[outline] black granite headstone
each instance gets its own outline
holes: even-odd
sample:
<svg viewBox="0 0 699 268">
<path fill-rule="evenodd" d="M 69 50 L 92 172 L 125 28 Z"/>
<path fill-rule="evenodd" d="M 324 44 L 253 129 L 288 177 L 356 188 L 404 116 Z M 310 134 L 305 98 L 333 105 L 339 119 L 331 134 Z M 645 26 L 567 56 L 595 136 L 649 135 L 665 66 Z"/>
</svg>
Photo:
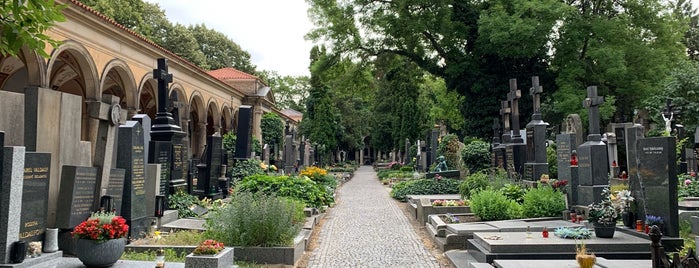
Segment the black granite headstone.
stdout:
<svg viewBox="0 0 699 268">
<path fill-rule="evenodd" d="M 47 221 L 49 181 L 51 154 L 49 153 L 26 152 L 25 157 L 24 178 L 22 192 L 22 203 L 20 225 L 20 240 L 27 242 L 32 241 L 43 241 L 43 236 L 45 232 Z"/>
<path fill-rule="evenodd" d="M 110 179 L 107 188 L 107 195 L 112 197 L 114 205 L 114 209 L 117 215 L 122 215 L 122 211 L 121 206 L 122 206 L 124 186 L 126 170 L 119 168 L 115 168 L 110 171 Z"/>
<path fill-rule="evenodd" d="M 642 210 L 640 215 L 649 215 L 661 216 L 664 220 L 665 230 L 664 235 L 675 237 L 679 236 L 678 202 L 677 197 L 677 181 L 675 148 L 676 142 L 674 137 L 656 137 L 641 139 L 638 141 L 637 152 L 641 192 L 635 192 L 638 208 Z"/>
<path fill-rule="evenodd" d="M 591 203 L 599 203 L 602 198 L 601 194 L 603 189 L 609 185 L 609 165 L 607 147 L 605 143 L 601 141 L 601 136 L 599 133 L 599 117 L 598 106 L 605 100 L 601 97 L 597 96 L 597 88 L 593 86 L 587 88 L 588 97 L 583 102 L 583 106 L 589 109 L 589 126 L 590 132 L 588 136 L 588 141 L 579 146 L 577 150 L 578 160 L 578 173 L 579 177 L 578 200 L 582 205 L 588 205 Z"/>
<path fill-rule="evenodd" d="M 68 166 L 66 165 L 62 167 L 60 187 L 56 215 L 56 227 L 64 229 L 72 229 L 91 215 L 92 211 L 92 206 L 94 199 L 94 189 L 96 184 L 97 174 L 97 169 L 92 167 Z"/>
<path fill-rule="evenodd" d="M 147 229 L 150 225 L 147 219 L 145 188 L 145 163 L 143 137 L 143 131 L 139 122 L 135 121 L 128 121 L 124 124 L 119 126 L 119 134 L 117 156 L 117 167 L 125 170 L 123 194 L 122 195 L 121 215 L 126 219 L 130 227 L 129 236 L 133 238 L 143 232 L 147 233 Z"/>
<path fill-rule="evenodd" d="M 525 177 L 533 178 L 533 180 L 537 180 L 544 174 L 549 174 L 546 150 L 546 130 L 549 124 L 543 121 L 540 109 L 540 95 L 543 91 L 541 86 L 539 84 L 539 80 L 537 76 L 534 77 L 532 77 L 532 87 L 530 92 L 533 97 L 533 102 L 534 114 L 532 115 L 532 119 L 526 126 L 526 145 L 527 163 L 525 163 Z"/>
<path fill-rule="evenodd" d="M 198 173 L 199 178 L 197 182 L 197 194 L 202 197 L 206 197 L 214 199 L 218 199 L 221 198 L 221 190 L 219 187 L 218 179 L 221 174 L 221 168 L 223 157 L 222 138 L 217 135 L 207 136 L 207 142 L 202 163 L 200 163 L 196 166 L 200 169 Z"/>
<path fill-rule="evenodd" d="M 243 105 L 239 107 L 238 118 L 238 123 L 236 137 L 237 138 L 236 142 L 235 159 L 246 159 L 250 158 L 251 154 L 252 132 L 252 107 L 247 105 Z"/>
</svg>

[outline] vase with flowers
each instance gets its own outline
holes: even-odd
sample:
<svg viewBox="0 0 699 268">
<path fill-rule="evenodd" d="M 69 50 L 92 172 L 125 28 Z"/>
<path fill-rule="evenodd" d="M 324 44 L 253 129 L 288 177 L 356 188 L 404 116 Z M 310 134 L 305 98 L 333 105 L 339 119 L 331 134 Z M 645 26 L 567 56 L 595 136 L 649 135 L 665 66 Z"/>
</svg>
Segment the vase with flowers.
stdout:
<svg viewBox="0 0 699 268">
<path fill-rule="evenodd" d="M 613 205 L 621 211 L 621 217 L 625 227 L 633 228 L 635 217 L 631 211 L 631 205 L 634 200 L 634 198 L 629 190 L 625 189 L 617 191 L 612 197 Z"/>
<path fill-rule="evenodd" d="M 592 204 L 589 207 L 589 213 L 588 220 L 594 225 L 595 235 L 600 238 L 612 238 L 614 234 L 616 223 L 619 220 L 621 213 L 620 207 L 615 206 L 612 200 L 612 196 L 608 187 L 605 187 L 602 192 L 602 198 L 600 203 Z"/>
<path fill-rule="evenodd" d="M 95 212 L 88 219 L 76 226 L 71 234 L 77 239 L 75 247 L 75 252 L 79 260 L 87 267 L 108 267 L 114 264 L 122 255 L 124 251 L 126 243 L 126 239 L 129 229 L 125 219 L 110 212 Z"/>
<path fill-rule="evenodd" d="M 645 219 L 646 229 L 645 233 L 649 233 L 650 230 L 653 225 L 657 225 L 660 229 L 662 233 L 665 233 L 664 226 L 664 220 L 661 216 L 657 216 L 648 214 Z"/>
<path fill-rule="evenodd" d="M 212 239 L 208 239 L 198 245 L 192 253 L 186 256 L 185 267 L 226 267 L 233 263 L 233 249 L 224 247 L 223 243 Z"/>
</svg>

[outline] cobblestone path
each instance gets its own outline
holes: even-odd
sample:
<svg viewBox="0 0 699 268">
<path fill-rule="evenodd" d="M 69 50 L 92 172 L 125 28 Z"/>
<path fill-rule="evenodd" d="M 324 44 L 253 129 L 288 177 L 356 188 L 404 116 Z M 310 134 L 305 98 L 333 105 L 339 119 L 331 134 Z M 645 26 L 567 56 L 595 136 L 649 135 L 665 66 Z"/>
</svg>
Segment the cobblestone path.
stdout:
<svg viewBox="0 0 699 268">
<path fill-rule="evenodd" d="M 355 173 L 354 177 L 338 190 L 337 205 L 329 211 L 318 237 L 318 246 L 312 253 L 307 267 L 441 267 L 437 261 L 424 246 L 408 220 L 389 195 L 387 191 L 377 178 L 376 174 L 370 166 L 362 166 Z"/>
</svg>

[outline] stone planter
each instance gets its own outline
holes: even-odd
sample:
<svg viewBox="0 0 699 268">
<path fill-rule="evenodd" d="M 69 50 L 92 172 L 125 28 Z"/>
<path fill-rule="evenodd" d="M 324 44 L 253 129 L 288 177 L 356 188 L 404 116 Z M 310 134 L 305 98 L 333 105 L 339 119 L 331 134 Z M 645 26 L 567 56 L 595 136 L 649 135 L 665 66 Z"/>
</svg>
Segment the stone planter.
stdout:
<svg viewBox="0 0 699 268">
<path fill-rule="evenodd" d="M 222 251 L 215 255 L 195 255 L 192 253 L 186 256 L 185 267 L 205 267 L 212 268 L 223 267 L 227 268 L 232 266 L 234 263 L 234 252 L 233 248 L 226 247 Z"/>
<path fill-rule="evenodd" d="M 126 238 L 121 238 L 119 239 L 115 239 L 109 240 L 99 243 L 95 240 L 83 239 L 77 239 L 75 251 L 78 258 L 86 267 L 109 267 L 116 263 L 122 255 L 124 251 L 126 243 Z"/>
<path fill-rule="evenodd" d="M 606 225 L 602 224 L 594 223 L 594 228 L 595 236 L 599 238 L 613 238 L 615 231 L 616 226 L 614 224 Z"/>
</svg>

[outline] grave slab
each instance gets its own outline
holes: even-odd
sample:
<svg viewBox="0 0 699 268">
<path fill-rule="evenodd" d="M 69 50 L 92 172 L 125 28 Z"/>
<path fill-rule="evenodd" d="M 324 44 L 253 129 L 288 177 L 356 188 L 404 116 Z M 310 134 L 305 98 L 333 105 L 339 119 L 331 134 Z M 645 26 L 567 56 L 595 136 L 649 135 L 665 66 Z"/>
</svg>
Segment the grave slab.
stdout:
<svg viewBox="0 0 699 268">
<path fill-rule="evenodd" d="M 462 224 L 451 224 L 447 225 L 447 232 L 464 236 L 470 236 L 474 234 L 472 233 L 479 232 L 497 232 L 500 230 L 497 228 L 485 223 L 464 223 Z"/>
</svg>

